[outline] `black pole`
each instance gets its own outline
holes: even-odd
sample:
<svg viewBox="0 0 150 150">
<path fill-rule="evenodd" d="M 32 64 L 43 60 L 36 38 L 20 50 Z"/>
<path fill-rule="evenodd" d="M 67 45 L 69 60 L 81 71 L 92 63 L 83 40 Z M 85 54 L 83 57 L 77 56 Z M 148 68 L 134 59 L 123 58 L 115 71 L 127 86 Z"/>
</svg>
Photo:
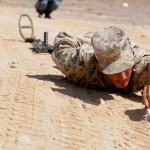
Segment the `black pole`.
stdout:
<svg viewBox="0 0 150 150">
<path fill-rule="evenodd" d="M 47 45 L 48 45 L 48 32 L 44 32 L 44 44 Z"/>
</svg>

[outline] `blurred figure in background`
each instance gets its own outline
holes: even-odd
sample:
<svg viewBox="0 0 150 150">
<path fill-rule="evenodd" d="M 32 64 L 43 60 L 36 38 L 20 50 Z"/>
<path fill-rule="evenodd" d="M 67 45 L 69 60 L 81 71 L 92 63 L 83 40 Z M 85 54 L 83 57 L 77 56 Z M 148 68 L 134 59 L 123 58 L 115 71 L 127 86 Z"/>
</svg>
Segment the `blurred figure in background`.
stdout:
<svg viewBox="0 0 150 150">
<path fill-rule="evenodd" d="M 59 6 L 62 1 L 63 0 L 37 0 L 36 5 L 35 3 L 35 8 L 38 13 L 39 13 L 39 17 L 40 17 L 44 14 L 45 14 L 45 18 L 51 18 L 50 14 L 59 7 Z"/>
</svg>

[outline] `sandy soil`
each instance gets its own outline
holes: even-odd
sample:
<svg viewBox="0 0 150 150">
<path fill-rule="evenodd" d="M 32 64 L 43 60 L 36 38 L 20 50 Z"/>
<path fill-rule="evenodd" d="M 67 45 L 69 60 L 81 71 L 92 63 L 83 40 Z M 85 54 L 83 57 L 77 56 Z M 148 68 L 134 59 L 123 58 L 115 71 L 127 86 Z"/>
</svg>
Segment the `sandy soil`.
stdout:
<svg viewBox="0 0 150 150">
<path fill-rule="evenodd" d="M 0 150 L 117 150 L 149 150 L 150 146 L 149 142 L 150 136 L 150 124 L 146 119 L 146 113 L 144 107 L 141 103 L 141 98 L 140 93 L 135 93 L 126 95 L 122 95 L 93 90 L 80 87 L 69 82 L 63 78 L 61 72 L 57 70 L 55 64 L 53 63 L 49 54 L 37 54 L 32 52 L 32 44 L 24 42 L 19 33 L 18 28 L 18 20 L 21 14 L 29 14 L 33 20 L 36 37 L 42 39 L 44 31 L 49 32 L 49 43 L 52 43 L 54 38 L 60 31 L 64 31 L 81 36 L 90 31 L 94 31 L 108 25 L 117 25 L 125 30 L 130 39 L 139 45 L 148 50 L 150 49 L 150 26 L 150 17 L 149 0 L 133 0 L 126 9 L 122 7 L 123 0 L 95 0 L 94 2 L 89 0 L 64 0 L 60 8 L 52 14 L 52 19 L 38 18 L 34 8 L 35 1 L 31 0 L 22 1 L 20 0 L 1 0 L 0 3 L 0 55 Z M 100 99 L 105 100 L 100 104 Z"/>
</svg>

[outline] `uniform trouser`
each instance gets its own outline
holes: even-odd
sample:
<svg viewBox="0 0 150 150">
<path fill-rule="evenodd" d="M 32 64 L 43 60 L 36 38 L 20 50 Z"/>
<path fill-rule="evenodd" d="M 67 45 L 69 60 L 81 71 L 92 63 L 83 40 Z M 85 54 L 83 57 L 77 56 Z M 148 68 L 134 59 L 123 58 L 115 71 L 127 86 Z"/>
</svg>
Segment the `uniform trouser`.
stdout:
<svg viewBox="0 0 150 150">
<path fill-rule="evenodd" d="M 49 1 L 51 2 L 47 1 L 49 2 L 43 0 L 42 2 L 42 6 L 40 6 L 40 1 L 37 2 L 35 6 L 36 10 L 39 14 L 41 14 L 45 13 L 47 15 L 51 14 L 50 13 L 58 8 L 60 4 L 60 2 L 56 2 L 55 0 Z M 45 7 L 47 8 L 44 8 Z"/>
<path fill-rule="evenodd" d="M 48 2 L 47 8 L 45 12 L 46 15 L 49 15 L 52 11 L 56 10 L 59 6 L 59 3 L 58 3 L 54 1 L 49 1 L 51 2 Z"/>
<path fill-rule="evenodd" d="M 43 14 L 47 8 L 48 2 L 47 0 L 38 0 L 36 4 L 35 5 L 36 10 L 39 14 Z"/>
</svg>

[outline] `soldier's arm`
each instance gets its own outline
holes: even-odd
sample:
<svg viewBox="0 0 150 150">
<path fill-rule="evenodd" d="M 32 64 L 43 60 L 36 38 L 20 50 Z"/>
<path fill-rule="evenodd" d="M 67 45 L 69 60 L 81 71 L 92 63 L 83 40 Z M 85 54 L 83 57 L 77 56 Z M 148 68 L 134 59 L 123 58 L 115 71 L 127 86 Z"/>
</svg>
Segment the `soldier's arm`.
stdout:
<svg viewBox="0 0 150 150">
<path fill-rule="evenodd" d="M 148 105 L 150 105 L 150 85 L 148 85 L 144 87 L 142 93 L 142 98 L 143 104 Z M 148 63 L 147 71 L 147 75 L 149 81 L 150 79 L 150 63 Z"/>
<path fill-rule="evenodd" d="M 87 42 L 74 36 L 68 34 L 64 32 L 60 32 L 55 38 L 54 43 L 54 47 L 52 55 L 51 55 L 54 62 L 57 66 L 60 71 L 65 75 L 67 75 L 68 71 L 70 71 L 73 66 L 76 66 L 78 63 L 79 50 L 81 46 L 85 43 Z"/>
<path fill-rule="evenodd" d="M 56 65 L 59 70 L 65 75 L 66 75 L 65 65 L 59 63 L 57 59 L 52 55 L 52 59 Z"/>
<path fill-rule="evenodd" d="M 82 86 L 87 87 L 91 87 L 91 88 L 95 87 L 99 87 L 102 88 L 103 86 L 103 84 L 99 81 L 101 81 L 101 77 L 99 75 L 99 79 L 97 79 L 97 71 L 95 65 L 97 62 L 95 58 L 94 52 L 93 48 L 89 42 L 85 41 L 82 39 L 72 36 L 69 35 L 65 33 L 61 33 L 55 38 L 54 43 L 54 50 L 51 56 L 53 60 L 59 69 L 69 80 L 79 84 Z"/>
<path fill-rule="evenodd" d="M 150 63 L 148 63 L 148 68 L 147 72 L 148 76 L 148 79 L 150 79 Z"/>
</svg>

